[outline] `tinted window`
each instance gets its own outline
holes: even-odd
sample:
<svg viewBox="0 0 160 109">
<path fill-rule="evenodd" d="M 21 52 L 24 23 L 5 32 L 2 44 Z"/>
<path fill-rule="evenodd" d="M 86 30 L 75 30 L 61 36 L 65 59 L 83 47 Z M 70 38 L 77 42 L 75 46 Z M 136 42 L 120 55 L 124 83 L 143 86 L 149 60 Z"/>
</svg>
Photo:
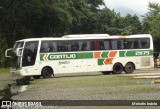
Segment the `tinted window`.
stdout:
<svg viewBox="0 0 160 109">
<path fill-rule="evenodd" d="M 22 66 L 31 66 L 35 64 L 36 57 L 37 55 L 38 41 L 28 41 L 30 42 L 26 42 L 25 45 L 23 53 L 22 62 Z"/>
<path fill-rule="evenodd" d="M 42 41 L 41 44 L 40 52 L 42 53 L 49 52 L 53 52 L 57 51 L 57 42 L 55 41 Z"/>
<path fill-rule="evenodd" d="M 42 53 L 49 52 L 63 52 L 80 51 L 86 51 L 107 50 L 113 50 L 130 49 L 145 49 L 150 47 L 150 39 L 148 38 L 129 38 L 125 39 L 125 38 L 123 39 L 104 39 L 88 40 L 74 40 L 58 41 L 42 41 L 41 44 L 41 48 L 40 52 Z"/>
<path fill-rule="evenodd" d="M 140 43 L 142 48 L 149 48 L 150 46 L 150 42 L 149 38 L 142 38 L 144 39 L 140 39 Z"/>
</svg>

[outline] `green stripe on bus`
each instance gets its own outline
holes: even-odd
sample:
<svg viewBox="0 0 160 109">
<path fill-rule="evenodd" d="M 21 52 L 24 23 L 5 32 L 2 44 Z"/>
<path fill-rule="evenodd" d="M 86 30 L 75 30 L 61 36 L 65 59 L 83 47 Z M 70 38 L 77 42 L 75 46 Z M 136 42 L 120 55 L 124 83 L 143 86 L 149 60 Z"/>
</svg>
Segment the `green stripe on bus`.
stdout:
<svg viewBox="0 0 160 109">
<path fill-rule="evenodd" d="M 103 64 L 104 60 L 105 59 L 98 59 L 98 65 L 104 65 L 104 62 Z"/>
<path fill-rule="evenodd" d="M 107 58 L 109 53 L 110 52 L 102 52 L 101 57 L 103 58 Z"/>
<path fill-rule="evenodd" d="M 45 60 L 43 59 L 45 54 L 40 54 L 40 60 Z"/>
<path fill-rule="evenodd" d="M 45 54 L 40 54 L 40 60 L 59 60 L 74 59 L 82 59 L 93 58 L 93 52 L 88 52 L 84 53 L 66 53 L 56 54 L 52 54 L 52 53 L 47 55 Z"/>
<path fill-rule="evenodd" d="M 131 51 L 119 51 L 119 57 L 124 57 L 137 56 L 148 56 L 153 55 L 153 50 L 139 50 L 133 51 L 129 50 Z"/>
<path fill-rule="evenodd" d="M 60 60 L 75 59 L 85 59 L 94 58 L 94 52 L 81 52 L 77 53 L 47 53 L 49 54 L 45 53 L 41 53 L 40 56 L 40 60 Z M 119 51 L 119 57 L 123 57 L 138 56 L 148 56 L 153 55 L 153 50 L 136 50 L 134 51 L 130 50 L 126 50 L 124 51 Z M 109 51 L 104 51 L 103 53 L 102 51 L 101 58 L 101 59 L 108 58 Z M 101 60 L 97 63 L 102 63 L 102 60 Z"/>
</svg>

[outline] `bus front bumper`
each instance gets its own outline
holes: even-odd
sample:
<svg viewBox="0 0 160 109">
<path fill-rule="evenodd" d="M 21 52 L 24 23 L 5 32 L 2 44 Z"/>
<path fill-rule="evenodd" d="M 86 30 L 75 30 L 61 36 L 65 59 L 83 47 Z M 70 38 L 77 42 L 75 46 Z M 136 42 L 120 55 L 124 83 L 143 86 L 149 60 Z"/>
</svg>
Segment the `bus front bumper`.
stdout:
<svg viewBox="0 0 160 109">
<path fill-rule="evenodd" d="M 13 68 L 10 68 L 10 72 L 12 76 L 23 76 L 21 74 L 21 70 L 19 68 L 18 70 Z"/>
</svg>

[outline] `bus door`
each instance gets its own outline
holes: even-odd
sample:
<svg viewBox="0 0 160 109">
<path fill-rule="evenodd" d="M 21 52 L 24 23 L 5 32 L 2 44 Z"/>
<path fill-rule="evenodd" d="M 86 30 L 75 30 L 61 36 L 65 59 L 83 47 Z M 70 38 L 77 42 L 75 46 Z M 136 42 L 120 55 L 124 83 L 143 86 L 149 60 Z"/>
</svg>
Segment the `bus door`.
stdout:
<svg viewBox="0 0 160 109">
<path fill-rule="evenodd" d="M 29 41 L 27 42 L 26 42 L 24 47 L 22 59 L 22 66 L 26 71 L 26 73 L 33 73 L 30 75 L 34 75 L 34 73 L 37 74 L 38 70 L 38 65 L 37 67 L 35 63 L 36 63 L 37 52 L 38 48 L 38 41 Z"/>
</svg>

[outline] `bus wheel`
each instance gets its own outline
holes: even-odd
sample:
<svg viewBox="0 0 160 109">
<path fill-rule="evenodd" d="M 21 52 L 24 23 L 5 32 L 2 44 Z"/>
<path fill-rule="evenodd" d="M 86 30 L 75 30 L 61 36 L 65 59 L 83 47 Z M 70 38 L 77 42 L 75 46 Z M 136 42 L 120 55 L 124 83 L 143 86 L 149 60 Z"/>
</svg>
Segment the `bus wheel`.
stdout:
<svg viewBox="0 0 160 109">
<path fill-rule="evenodd" d="M 52 76 L 53 72 L 52 68 L 50 67 L 44 67 L 42 70 L 42 77 L 45 78 L 50 78 Z"/>
<path fill-rule="evenodd" d="M 113 73 L 110 71 L 103 71 L 102 73 L 103 75 L 107 75 Z"/>
<path fill-rule="evenodd" d="M 135 69 L 135 67 L 133 63 L 127 63 L 124 68 L 124 70 L 127 74 L 132 73 L 133 73 L 133 72 Z"/>
<path fill-rule="evenodd" d="M 32 77 L 35 79 L 40 79 L 41 75 L 36 75 Z"/>
<path fill-rule="evenodd" d="M 118 74 L 122 73 L 123 69 L 123 65 L 120 63 L 115 63 L 113 67 L 113 74 Z"/>
</svg>

